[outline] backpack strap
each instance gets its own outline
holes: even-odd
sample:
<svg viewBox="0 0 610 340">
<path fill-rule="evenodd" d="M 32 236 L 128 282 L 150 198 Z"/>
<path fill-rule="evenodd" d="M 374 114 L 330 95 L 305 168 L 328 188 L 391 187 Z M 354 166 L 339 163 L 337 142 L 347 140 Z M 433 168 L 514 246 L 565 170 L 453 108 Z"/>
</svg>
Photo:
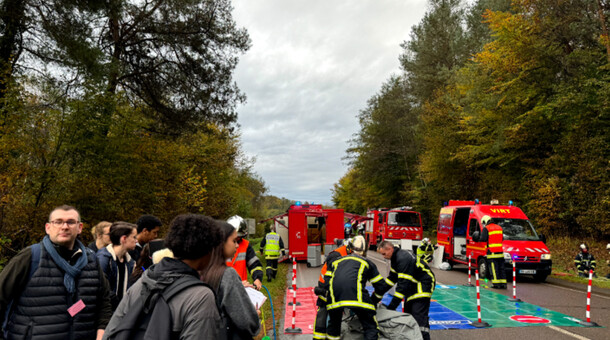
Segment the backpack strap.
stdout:
<svg viewBox="0 0 610 340">
<path fill-rule="evenodd" d="M 194 276 L 189 275 L 185 275 L 176 280 L 174 283 L 164 289 L 162 293 L 164 300 L 168 301 L 174 296 L 180 292 L 190 287 L 195 286 L 203 286 L 207 287 L 211 290 L 214 295 L 215 300 L 215 294 L 212 288 L 207 284 L 203 282 L 198 278 Z"/>
<path fill-rule="evenodd" d="M 36 243 L 30 247 L 31 249 L 32 254 L 28 279 L 29 282 L 29 280 L 33 275 L 38 268 L 42 257 L 41 245 L 40 243 Z"/>
</svg>

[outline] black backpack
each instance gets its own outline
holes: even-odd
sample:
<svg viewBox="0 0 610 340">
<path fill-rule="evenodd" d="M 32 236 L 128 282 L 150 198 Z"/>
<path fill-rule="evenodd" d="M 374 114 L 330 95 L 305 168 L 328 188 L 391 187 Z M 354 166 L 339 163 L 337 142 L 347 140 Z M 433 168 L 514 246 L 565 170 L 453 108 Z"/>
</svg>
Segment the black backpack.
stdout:
<svg viewBox="0 0 610 340">
<path fill-rule="evenodd" d="M 172 333 L 172 315 L 168 303 L 172 297 L 187 288 L 198 285 L 208 287 L 213 292 L 211 288 L 196 277 L 190 275 L 186 275 L 178 279 L 164 289 L 151 291 L 148 296 L 141 296 L 134 305 L 131 306 L 116 328 L 105 335 L 104 339 L 129 340 L 142 340 L 147 339 L 164 340 L 177 339 L 180 335 Z"/>
</svg>

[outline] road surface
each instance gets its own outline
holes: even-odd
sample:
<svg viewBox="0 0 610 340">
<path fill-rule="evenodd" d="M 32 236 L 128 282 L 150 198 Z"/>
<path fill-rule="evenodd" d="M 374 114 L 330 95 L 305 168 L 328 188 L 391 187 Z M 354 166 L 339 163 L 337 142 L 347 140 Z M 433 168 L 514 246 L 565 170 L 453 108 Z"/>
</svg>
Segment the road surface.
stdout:
<svg viewBox="0 0 610 340">
<path fill-rule="evenodd" d="M 472 340 L 476 335 L 476 340 L 493 339 L 514 339 L 518 340 L 531 339 L 551 339 L 555 340 L 570 339 L 610 339 L 610 290 L 594 287 L 591 300 L 591 320 L 603 327 L 596 328 L 546 326 L 480 329 L 462 330 L 455 329 L 449 330 L 431 330 L 432 340 L 449 339 L 454 340 L 465 339 Z M 587 286 L 573 283 L 557 279 L 549 278 L 546 283 L 536 283 L 526 277 L 518 277 L 517 296 L 525 302 L 549 309 L 581 320 L 585 320 Z M 467 267 L 458 266 L 450 271 L 443 271 L 433 268 L 438 284 L 449 285 L 462 285 L 467 283 Z M 315 287 L 321 268 L 308 268 L 305 263 L 299 263 L 297 271 L 297 287 Z M 367 255 L 378 266 L 379 272 L 386 278 L 390 268 L 389 263 L 378 253 L 371 251 Z M 286 339 L 297 340 L 312 339 L 312 335 L 287 335 L 278 333 L 280 339 Z M 503 290 L 489 289 L 508 297 L 512 296 L 512 285 L 509 283 L 509 289 Z M 291 271 L 287 280 L 291 280 Z"/>
</svg>

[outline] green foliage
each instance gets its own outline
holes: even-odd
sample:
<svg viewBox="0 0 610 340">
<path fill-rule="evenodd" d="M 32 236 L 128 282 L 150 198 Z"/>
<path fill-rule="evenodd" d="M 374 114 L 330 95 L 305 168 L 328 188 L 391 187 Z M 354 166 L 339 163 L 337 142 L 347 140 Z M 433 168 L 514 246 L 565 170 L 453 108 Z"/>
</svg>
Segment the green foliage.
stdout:
<svg viewBox="0 0 610 340">
<path fill-rule="evenodd" d="M 610 227 L 607 223 L 610 198 L 610 181 L 608 169 L 610 156 L 610 102 L 610 71 L 607 52 L 598 38 L 601 34 L 596 4 L 589 1 L 545 1 L 513 0 L 509 9 L 508 1 L 480 0 L 467 9 L 458 1 L 431 0 L 429 11 L 419 25 L 414 26 L 410 41 L 403 44 L 404 93 L 393 106 L 405 108 L 392 117 L 380 104 L 396 99 L 386 83 L 361 114 L 361 128 L 356 145 L 348 150 L 354 165 L 335 187 L 333 199 L 339 207 L 368 207 L 384 204 L 397 205 L 405 201 L 413 202 L 432 227 L 442 202 L 450 199 L 513 200 L 523 207 L 541 231 L 548 235 L 559 235 L 609 237 Z M 384 172 L 384 165 L 405 170 L 404 164 L 387 161 L 395 155 L 392 138 L 410 131 L 415 131 L 415 139 L 401 145 L 416 162 L 407 179 L 402 171 Z M 411 122 L 395 131 L 391 129 L 402 117 Z M 383 129 L 391 133 L 377 145 L 373 143 Z M 371 171 L 368 162 L 377 166 L 380 176 Z M 374 193 L 374 202 L 368 201 L 367 191 Z M 390 184 L 380 187 L 379 178 Z"/>
</svg>

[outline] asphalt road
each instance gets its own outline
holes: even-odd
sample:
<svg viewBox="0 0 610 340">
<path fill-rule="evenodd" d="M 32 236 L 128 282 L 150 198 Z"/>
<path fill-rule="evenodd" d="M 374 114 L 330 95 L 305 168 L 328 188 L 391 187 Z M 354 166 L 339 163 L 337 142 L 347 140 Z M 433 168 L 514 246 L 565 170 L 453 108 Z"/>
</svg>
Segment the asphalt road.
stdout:
<svg viewBox="0 0 610 340">
<path fill-rule="evenodd" d="M 431 330 L 431 339 L 465 339 L 472 340 L 475 335 L 477 340 L 492 339 L 516 339 L 520 340 L 531 339 L 551 339 L 555 340 L 570 339 L 610 339 L 610 290 L 593 288 L 591 302 L 591 320 L 603 327 L 596 328 L 543 326 L 481 329 L 469 330 Z M 583 320 L 585 320 L 587 286 L 573 283 L 561 280 L 549 278 L 546 283 L 536 283 L 526 277 L 518 277 L 518 297 L 524 301 Z M 446 285 L 461 285 L 467 283 L 467 266 L 458 266 L 450 271 L 443 271 L 433 268 L 438 283 Z M 297 287 L 315 287 L 321 268 L 308 268 L 305 263 L 299 263 L 297 271 Z M 381 274 L 386 278 L 389 272 L 389 262 L 376 252 L 370 251 L 367 256 L 376 263 Z M 311 335 L 307 336 L 303 335 L 298 336 L 281 334 L 280 339 L 290 339 L 297 340 L 312 339 Z M 512 285 L 507 290 L 492 290 L 508 297 L 512 296 Z"/>
</svg>

